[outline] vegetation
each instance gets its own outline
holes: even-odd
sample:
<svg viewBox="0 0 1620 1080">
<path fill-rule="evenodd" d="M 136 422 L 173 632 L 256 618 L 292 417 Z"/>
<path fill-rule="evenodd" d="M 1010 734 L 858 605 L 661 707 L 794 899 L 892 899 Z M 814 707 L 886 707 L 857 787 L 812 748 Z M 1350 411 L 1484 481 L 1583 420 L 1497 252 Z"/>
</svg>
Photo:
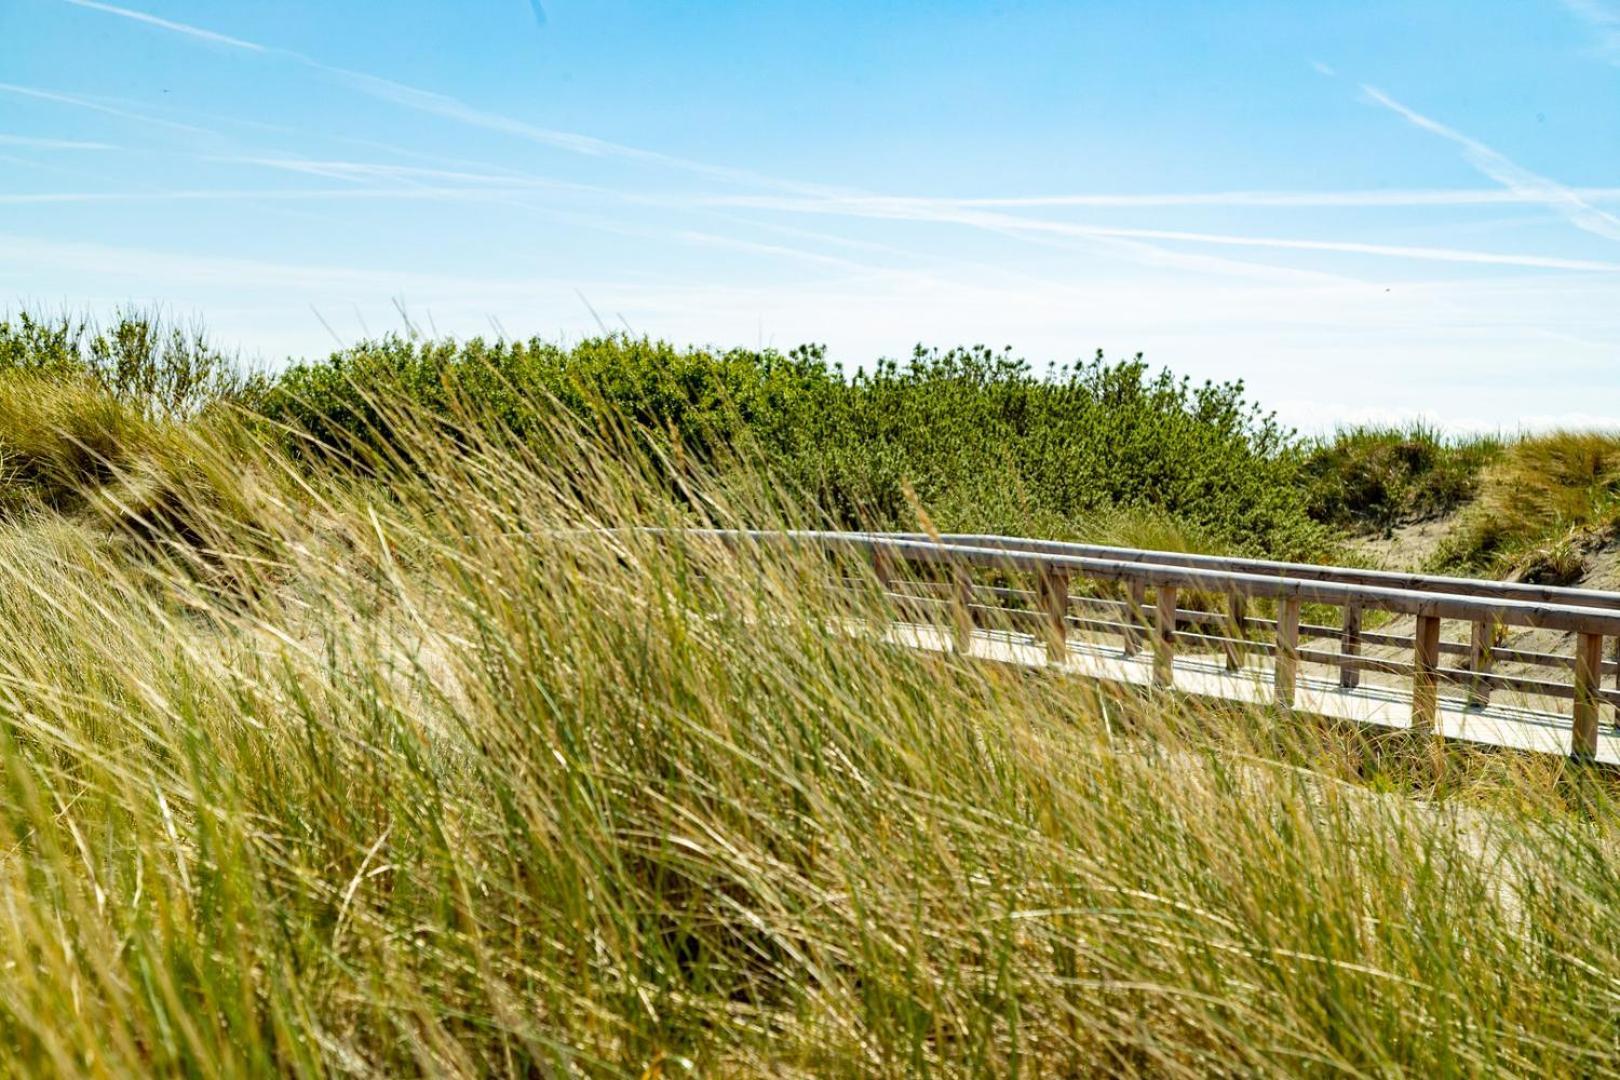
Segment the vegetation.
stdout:
<svg viewBox="0 0 1620 1080">
<path fill-rule="evenodd" d="M 1235 460 L 1303 485 L 1305 453 L 1226 388 L 1197 389 L 1131 367 L 1085 366 L 1050 387 L 982 355 L 935 357 L 845 383 L 814 357 L 713 356 L 621 341 L 493 364 L 439 364 L 431 347 L 389 344 L 179 408 L 74 368 L 46 373 L 25 356 L 0 374 L 0 442 L 15 490 L 0 521 L 0 835 L 0 1074 L 915 1075 L 920 1073 L 1589 1075 L 1613 1070 L 1620 961 L 1620 822 L 1608 783 L 1560 762 L 1449 748 L 1432 756 L 1352 732 L 1080 685 L 885 645 L 839 628 L 882 604 L 875 581 L 851 594 L 826 588 L 828 566 L 781 550 L 732 551 L 635 525 L 839 522 L 883 501 L 853 478 L 894 476 L 896 513 L 974 521 L 972 467 L 1036 491 L 993 505 L 1116 536 L 1215 544 L 1245 519 L 1311 530 L 1224 476 Z M 1127 486 L 1096 493 L 1073 478 L 1110 447 L 1174 512 Z M 771 427 L 812 411 L 826 405 L 832 450 Z M 913 475 L 926 447 L 891 412 L 930 426 L 946 464 Z M 974 423 L 1014 436 L 1032 460 L 998 459 Z M 1153 425 L 1158 440 L 1105 425 L 1118 410 Z M 366 386 L 325 373 L 369 364 Z M 1231 461 L 1170 461 L 1198 446 Z M 696 369 L 667 382 L 660 355 Z"/>
<path fill-rule="evenodd" d="M 801 502 L 816 506 L 840 523 L 916 528 L 923 514 L 941 529 L 1073 536 L 1131 513 L 1231 549 L 1303 558 L 1325 550 L 1330 539 L 1297 498 L 1300 462 L 1289 432 L 1245 399 L 1241 383 L 1194 386 L 1136 360 L 1110 365 L 1101 358 L 1038 376 L 1024 362 L 982 349 L 917 353 L 906 365 L 886 362 L 847 378 L 814 348 L 782 354 L 689 350 L 628 338 L 600 339 L 566 349 L 544 342 L 417 342 L 393 338 L 337 353 L 324 362 L 296 365 L 278 380 L 261 407 L 266 414 L 340 444 L 359 435 L 373 448 L 395 439 L 375 413 L 380 401 L 400 396 L 448 418 L 483 410 L 520 434 L 544 428 L 560 406 L 592 427 L 626 418 L 635 430 L 662 434 L 698 462 L 732 461 L 745 475 L 763 470 Z"/>
<path fill-rule="evenodd" d="M 1620 437 L 1608 433 L 1564 431 L 1521 438 L 1507 447 L 1497 462 L 1485 474 L 1480 498 L 1439 556 L 1443 564 L 1470 572 L 1491 573 L 1550 584 L 1572 584 L 1582 576 L 1587 555 L 1613 541 L 1620 518 Z"/>
<path fill-rule="evenodd" d="M 220 402 L 248 400 L 263 389 L 266 380 L 243 371 L 235 359 L 210 345 L 201 325 L 181 326 L 168 323 L 159 315 L 131 309 L 117 313 L 108 328 L 66 315 L 51 317 L 25 311 L 0 321 L 0 373 L 31 375 L 58 383 L 91 387 L 119 403 L 136 407 L 144 414 L 186 418 Z"/>
<path fill-rule="evenodd" d="M 1577 585 L 1588 571 L 1593 554 L 1612 545 L 1620 525 L 1620 437 L 1602 432 L 1558 431 L 1514 437 L 1447 437 L 1421 424 L 1402 428 L 1348 428 L 1309 447 L 1303 471 L 1309 479 L 1311 518 L 1349 531 L 1387 535 L 1398 526 L 1460 513 L 1426 567 L 1434 571 L 1501 577 L 1549 585 Z"/>
<path fill-rule="evenodd" d="M 1495 437 L 1448 438 L 1424 423 L 1391 427 L 1359 426 L 1342 429 L 1331 439 L 1318 440 L 1309 450 L 1303 472 L 1309 477 L 1310 514 L 1315 520 L 1343 529 L 1386 534 L 1399 525 L 1445 515 L 1471 500 L 1477 495 L 1481 470 L 1500 456 L 1503 442 Z"/>
<path fill-rule="evenodd" d="M 943 352 L 919 350 L 904 364 L 886 361 L 848 376 L 811 346 L 788 353 L 683 349 L 643 339 L 605 337 L 565 348 L 545 341 L 428 341 L 392 336 L 289 367 L 274 378 L 244 375 L 195 328 L 177 329 L 141 312 L 125 312 L 105 331 L 75 320 L 22 314 L 0 324 L 0 372 L 24 373 L 94 390 L 146 415 L 183 418 L 228 401 L 302 434 L 288 448 L 307 454 L 317 447 L 386 449 L 395 438 L 377 414 L 380 403 L 405 399 L 452 423 L 475 414 L 518 434 L 546 429 L 561 411 L 588 425 L 621 424 L 678 457 L 768 474 L 798 501 L 813 504 L 840 523 L 916 528 L 923 518 L 943 529 L 1095 539 L 1150 537 L 1156 543 L 1302 559 L 1341 557 L 1338 540 L 1348 532 L 1378 532 L 1449 512 L 1476 497 L 1481 471 L 1502 453 L 1498 438 L 1449 439 L 1424 426 L 1345 429 L 1329 439 L 1301 442 L 1245 397 L 1241 383 L 1192 385 L 1136 360 L 1111 364 L 1102 358 L 1038 374 L 1022 361 L 981 348 Z"/>
</svg>

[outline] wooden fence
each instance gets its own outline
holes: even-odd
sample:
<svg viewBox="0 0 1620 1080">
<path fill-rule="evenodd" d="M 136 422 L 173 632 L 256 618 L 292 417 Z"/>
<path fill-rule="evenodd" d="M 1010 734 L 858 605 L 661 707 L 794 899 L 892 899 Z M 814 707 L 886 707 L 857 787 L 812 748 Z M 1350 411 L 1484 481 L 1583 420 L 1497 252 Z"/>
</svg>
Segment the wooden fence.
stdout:
<svg viewBox="0 0 1620 1080">
<path fill-rule="evenodd" d="M 1228 670 L 1241 670 L 1250 655 L 1269 655 L 1276 705 L 1294 708 L 1300 663 L 1337 667 L 1341 687 L 1356 688 L 1362 671 L 1376 671 L 1410 680 L 1412 729 L 1420 735 L 1434 732 L 1440 684 L 1460 685 L 1470 706 L 1484 707 L 1496 689 L 1571 700 L 1571 755 L 1584 759 L 1596 754 L 1601 704 L 1620 705 L 1620 678 L 1614 690 L 1600 685 L 1605 672 L 1620 672 L 1620 663 L 1602 657 L 1605 637 L 1620 639 L 1620 595 L 1588 590 L 987 536 L 700 530 L 731 544 L 782 544 L 871 561 L 883 588 L 899 606 L 944 615 L 963 645 L 976 625 L 1018 624 L 1044 640 L 1051 659 L 1067 656 L 1071 630 L 1118 635 L 1125 656 L 1151 647 L 1155 683 L 1170 686 L 1176 649 L 1186 647 L 1223 652 Z M 1571 653 L 1502 648 L 1497 642 L 1503 628 L 1546 628 L 1571 635 Z M 1411 635 L 1379 632 L 1364 625 L 1372 611 L 1415 618 Z M 1442 641 L 1443 621 L 1467 623 L 1469 642 Z M 1369 645 L 1410 650 L 1411 660 L 1377 658 L 1363 654 Z M 1498 662 L 1544 669 L 1533 675 L 1495 672 Z M 1335 616 L 1328 621 L 1302 621 L 1306 604 Z M 1255 600 L 1273 608 L 1273 618 L 1251 613 Z M 1335 641 L 1335 650 L 1309 647 L 1312 642 Z M 1447 666 L 1442 658 L 1461 655 L 1460 666 Z"/>
</svg>

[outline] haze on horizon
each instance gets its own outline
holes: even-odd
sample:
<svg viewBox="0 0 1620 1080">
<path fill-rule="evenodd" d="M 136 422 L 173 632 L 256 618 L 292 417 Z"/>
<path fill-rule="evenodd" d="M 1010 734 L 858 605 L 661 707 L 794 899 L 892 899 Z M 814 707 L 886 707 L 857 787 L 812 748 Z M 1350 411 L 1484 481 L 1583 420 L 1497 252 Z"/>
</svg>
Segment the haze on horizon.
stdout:
<svg viewBox="0 0 1620 1080">
<path fill-rule="evenodd" d="M 1608 0 L 1222 5 L 1023 2 L 634 3 L 618 0 L 238 4 L 189 0 L 6 0 L 0 14 L 0 305 L 107 313 L 120 304 L 158 305 L 265 361 L 325 351 L 412 321 L 429 333 L 576 338 L 608 329 L 722 347 L 824 342 L 846 366 L 909 353 L 914 345 L 1004 344 L 1037 364 L 1134 353 L 1196 379 L 1244 379 L 1256 399 L 1302 429 L 1419 416 L 1454 430 L 1620 423 L 1620 5 Z"/>
</svg>

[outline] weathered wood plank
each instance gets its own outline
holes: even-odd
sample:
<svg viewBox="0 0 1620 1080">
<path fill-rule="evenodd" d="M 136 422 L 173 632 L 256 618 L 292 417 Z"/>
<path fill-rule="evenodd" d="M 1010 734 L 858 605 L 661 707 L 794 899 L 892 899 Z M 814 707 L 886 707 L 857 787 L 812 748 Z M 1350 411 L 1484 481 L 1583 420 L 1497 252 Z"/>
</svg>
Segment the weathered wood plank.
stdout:
<svg viewBox="0 0 1620 1080">
<path fill-rule="evenodd" d="M 1067 617 L 1069 597 L 1069 573 L 1059 569 L 1043 568 L 1037 578 L 1042 610 L 1044 617 L 1044 637 L 1048 660 L 1059 661 L 1067 654 Z"/>
<path fill-rule="evenodd" d="M 1470 671 L 1482 675 L 1488 673 L 1493 662 L 1494 626 L 1489 620 L 1476 620 L 1471 624 L 1468 667 Z M 1489 703 L 1491 687 L 1488 681 L 1476 678 L 1470 682 L 1467 703 L 1473 707 L 1482 707 Z"/>
<path fill-rule="evenodd" d="M 970 644 L 974 625 L 973 612 L 973 585 L 971 568 L 966 562 L 956 562 L 951 564 L 953 591 L 952 613 L 955 647 L 958 652 L 965 652 Z"/>
<path fill-rule="evenodd" d="M 1599 690 L 1600 685 L 1603 638 L 1600 634 L 1583 633 L 1577 636 L 1571 754 L 1576 758 L 1590 759 L 1596 755 L 1598 738 Z"/>
<path fill-rule="evenodd" d="M 873 548 L 872 555 L 874 572 L 881 589 L 886 593 L 893 589 L 896 578 L 894 556 L 889 552 L 881 548 Z"/>
<path fill-rule="evenodd" d="M 1124 621 L 1126 628 L 1123 637 L 1123 651 L 1125 656 L 1135 656 L 1140 650 L 1142 618 L 1142 613 L 1145 602 L 1146 586 L 1143 581 L 1131 581 L 1128 586 L 1128 607 Z"/>
<path fill-rule="evenodd" d="M 1248 558 L 1159 551 L 976 534 L 942 534 L 939 542 L 984 547 L 1002 546 L 1018 550 L 1140 562 L 1159 565 L 1173 565 L 1310 580 L 1451 594 L 1511 598 L 1525 601 L 1556 603 L 1603 609 L 1620 610 L 1620 594 L 1601 591 L 1446 576 L 1286 562 Z M 888 534 L 899 537 L 924 538 L 923 534 Z"/>
<path fill-rule="evenodd" d="M 1614 686 L 1617 693 L 1620 693 L 1620 636 L 1616 636 L 1614 646 L 1614 657 L 1613 666 L 1616 673 Z M 1620 728 L 1620 712 L 1617 712 L 1617 716 L 1616 725 Z"/>
<path fill-rule="evenodd" d="M 993 566 L 1014 571 L 1031 572 L 1046 564 L 1068 569 L 1073 574 L 1106 580 L 1139 581 L 1152 589 L 1162 586 L 1281 599 L 1285 597 L 1337 605 L 1358 601 L 1369 607 L 1397 613 L 1463 620 L 1492 619 L 1506 624 L 1572 631 L 1620 634 L 1620 608 L 1605 609 L 1460 594 L 1445 594 L 1177 566 L 951 545 L 842 533 L 758 533 L 744 533 L 745 540 L 827 544 L 862 549 L 886 545 L 900 557 L 920 562 L 952 563 L 959 559 L 978 566 Z"/>
<path fill-rule="evenodd" d="M 1359 602 L 1352 602 L 1344 606 L 1340 655 L 1344 658 L 1353 658 L 1359 656 L 1361 652 L 1362 618 L 1363 609 Z M 1355 664 L 1341 662 L 1339 670 L 1339 683 L 1342 688 L 1355 688 L 1360 683 L 1360 670 Z"/>
<path fill-rule="evenodd" d="M 1157 590 L 1154 626 L 1154 666 L 1153 671 L 1155 685 L 1167 687 L 1173 685 L 1173 665 L 1176 618 L 1176 588 L 1172 586 L 1162 586 Z"/>
<path fill-rule="evenodd" d="M 1244 596 L 1235 593 L 1228 596 L 1228 623 L 1230 640 L 1225 648 L 1226 668 L 1230 671 L 1237 671 L 1242 668 L 1244 661 L 1244 643 L 1247 637 L 1247 602 Z"/>
<path fill-rule="evenodd" d="M 1418 619 L 1414 652 L 1414 667 L 1412 679 L 1411 728 L 1414 735 L 1427 736 L 1433 733 L 1437 701 L 1440 618 L 1434 615 L 1423 615 Z"/>
<path fill-rule="evenodd" d="M 1277 649 L 1274 661 L 1274 685 L 1276 705 L 1285 709 L 1292 709 L 1295 703 L 1298 660 L 1298 631 L 1301 603 L 1298 597 L 1287 597 L 1280 602 L 1278 610 Z"/>
</svg>

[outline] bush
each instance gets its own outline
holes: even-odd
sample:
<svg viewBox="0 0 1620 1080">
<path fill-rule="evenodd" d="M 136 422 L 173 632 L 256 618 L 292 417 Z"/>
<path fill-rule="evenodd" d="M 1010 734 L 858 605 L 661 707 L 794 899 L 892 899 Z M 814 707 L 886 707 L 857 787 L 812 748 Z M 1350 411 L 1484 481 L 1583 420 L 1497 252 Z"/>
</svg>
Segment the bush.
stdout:
<svg viewBox="0 0 1620 1080">
<path fill-rule="evenodd" d="M 1427 425 L 1417 423 L 1407 427 L 1357 427 L 1342 429 L 1330 439 L 1319 440 L 1309 447 L 1304 466 L 1309 485 L 1309 509 L 1313 519 L 1338 528 L 1386 533 L 1398 525 L 1444 515 L 1476 496 L 1481 470 L 1501 453 L 1501 441 L 1493 437 L 1448 438 Z"/>
<path fill-rule="evenodd" d="M 1554 543 L 1534 548 L 1519 555 L 1513 562 L 1506 576 L 1512 580 L 1534 584 L 1554 586 L 1570 586 L 1579 582 L 1586 572 L 1586 562 L 1581 545 L 1572 538 L 1565 538 Z"/>
<path fill-rule="evenodd" d="M 228 404 L 248 400 L 259 381 L 240 375 L 224 355 L 208 347 L 200 332 L 165 329 L 158 320 L 126 313 L 105 333 L 66 318 L 44 319 L 25 314 L 0 322 L 0 518 L 36 521 L 42 513 L 65 515 L 166 562 L 222 581 L 229 571 L 217 563 L 216 551 L 246 545 L 255 533 L 254 479 L 241 463 L 253 453 L 251 434 Z"/>
<path fill-rule="evenodd" d="M 0 321 L 0 373 L 17 372 L 57 382 L 84 382 L 149 416 L 191 417 L 222 400 L 249 398 L 261 388 L 263 380 L 243 373 L 236 360 L 211 346 L 200 326 L 183 327 L 167 323 L 161 316 L 128 308 L 118 313 L 109 328 L 101 329 L 86 320 L 62 316 L 44 317 L 24 311 Z"/>
<path fill-rule="evenodd" d="M 450 420 L 477 414 L 519 433 L 540 430 L 561 411 L 596 425 L 624 423 L 652 437 L 670 458 L 714 468 L 761 468 L 840 527 L 917 527 L 922 515 L 942 529 L 1066 535 L 1100 510 L 1154 510 L 1240 550 L 1298 557 L 1323 551 L 1327 534 L 1307 516 L 1297 495 L 1300 459 L 1289 432 L 1247 400 L 1241 383 L 1193 385 L 1137 360 L 1109 365 L 1101 357 L 1037 376 L 1024 361 L 982 348 L 936 352 L 919 349 L 905 365 L 887 360 L 847 378 L 814 346 L 788 353 L 686 349 L 621 336 L 590 340 L 570 349 L 540 342 L 415 342 L 393 337 L 336 353 L 323 362 L 295 365 L 279 378 L 261 403 L 266 416 L 353 455 L 384 453 L 398 440 L 378 403 L 399 396 Z"/>
</svg>

